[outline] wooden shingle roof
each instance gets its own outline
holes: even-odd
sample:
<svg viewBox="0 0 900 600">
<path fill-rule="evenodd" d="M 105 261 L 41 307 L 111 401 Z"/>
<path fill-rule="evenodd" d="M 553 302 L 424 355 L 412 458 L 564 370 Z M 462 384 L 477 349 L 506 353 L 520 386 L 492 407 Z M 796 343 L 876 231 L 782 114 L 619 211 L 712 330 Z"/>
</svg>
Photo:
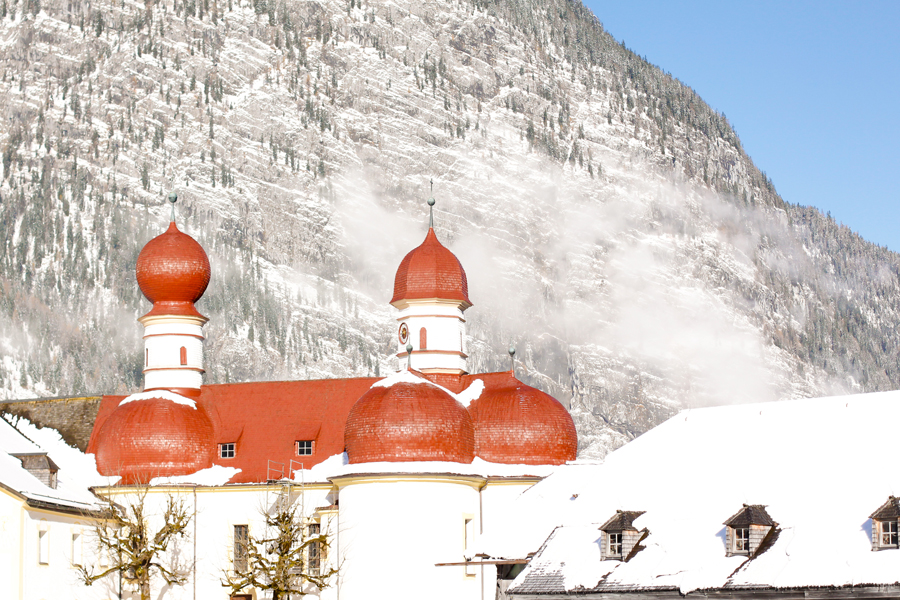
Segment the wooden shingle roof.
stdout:
<svg viewBox="0 0 900 600">
<path fill-rule="evenodd" d="M 889 520 L 898 519 L 900 516 L 900 499 L 894 496 L 889 496 L 888 500 L 878 509 L 870 515 L 870 519 L 881 520 Z"/>
<path fill-rule="evenodd" d="M 724 522 L 724 525 L 731 527 L 745 527 L 751 525 L 759 525 L 774 526 L 775 522 L 767 513 L 764 505 L 747 505 L 745 504 L 741 510 Z"/>
<path fill-rule="evenodd" d="M 644 514 L 645 511 L 625 511 L 617 510 L 615 515 L 602 525 L 599 529 L 605 532 L 613 531 L 636 530 L 633 524 L 635 519 Z"/>
</svg>

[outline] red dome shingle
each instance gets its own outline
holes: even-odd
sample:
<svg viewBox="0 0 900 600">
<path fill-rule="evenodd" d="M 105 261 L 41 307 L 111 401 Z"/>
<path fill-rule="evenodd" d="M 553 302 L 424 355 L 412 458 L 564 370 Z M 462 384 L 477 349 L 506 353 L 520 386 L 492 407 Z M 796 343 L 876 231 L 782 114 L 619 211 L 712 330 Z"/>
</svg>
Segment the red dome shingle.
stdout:
<svg viewBox="0 0 900 600">
<path fill-rule="evenodd" d="M 147 299 L 155 305 L 149 315 L 166 314 L 201 316 L 192 304 L 201 298 L 209 283 L 211 272 L 208 256 L 198 242 L 188 235 L 178 230 L 175 223 L 171 222 L 167 231 L 148 242 L 139 254 L 136 266 L 136 274 L 139 287 Z"/>
<path fill-rule="evenodd" d="M 151 478 L 185 475 L 210 467 L 215 456 L 216 447 L 213 425 L 204 410 L 158 397 L 120 404 L 104 422 L 98 434 L 95 449 L 97 467 L 100 474 L 110 476 L 120 475 L 122 484 L 149 483 Z"/>
<path fill-rule="evenodd" d="M 464 303 L 466 308 L 472 305 L 468 297 L 468 289 L 465 271 L 456 256 L 438 241 L 433 229 L 430 228 L 423 243 L 408 253 L 401 262 L 395 277 L 393 298 L 391 304 L 404 300 L 436 298 L 446 300 L 454 300 Z"/>
<path fill-rule="evenodd" d="M 419 384 L 401 381 L 387 387 L 377 386 L 370 389 L 353 406 L 346 422 L 344 440 L 350 463 L 418 461 L 443 461 L 471 463 L 474 457 L 474 431 L 471 419 L 464 406 L 443 390 L 427 382 Z"/>
<path fill-rule="evenodd" d="M 550 395 L 522 383 L 510 373 L 506 382 L 486 389 L 479 398 L 471 403 L 468 409 L 475 425 L 475 455 L 486 461 L 509 464 L 562 464 L 577 457 L 577 435 L 573 420 L 564 406 Z"/>
</svg>

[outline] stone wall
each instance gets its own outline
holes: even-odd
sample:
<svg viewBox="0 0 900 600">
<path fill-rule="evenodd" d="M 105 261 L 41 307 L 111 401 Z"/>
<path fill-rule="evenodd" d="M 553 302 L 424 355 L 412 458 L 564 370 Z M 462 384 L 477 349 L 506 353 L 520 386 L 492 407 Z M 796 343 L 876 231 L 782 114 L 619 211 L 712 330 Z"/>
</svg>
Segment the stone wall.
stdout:
<svg viewBox="0 0 900 600">
<path fill-rule="evenodd" d="M 99 408 L 102 396 L 86 396 L 84 397 L 70 397 L 9 401 L 0 403 L 0 414 L 24 418 L 41 428 L 50 427 L 57 430 L 68 444 L 84 452 L 87 448 L 88 443 Z"/>
</svg>

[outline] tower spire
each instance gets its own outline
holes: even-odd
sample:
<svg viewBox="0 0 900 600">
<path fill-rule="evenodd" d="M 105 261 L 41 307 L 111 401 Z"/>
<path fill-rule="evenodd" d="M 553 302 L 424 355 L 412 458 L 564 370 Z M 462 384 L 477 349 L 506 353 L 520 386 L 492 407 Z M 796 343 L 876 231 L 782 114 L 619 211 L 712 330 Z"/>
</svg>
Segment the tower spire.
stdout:
<svg viewBox="0 0 900 600">
<path fill-rule="evenodd" d="M 173 191 L 168 194 L 168 200 L 171 204 L 171 213 L 170 222 L 175 223 L 175 205 L 178 197 L 176 192 Z"/>
<path fill-rule="evenodd" d="M 435 200 L 433 196 L 433 180 L 430 180 L 430 196 L 426 203 L 429 205 L 429 229 L 433 229 L 433 208 L 435 204 Z"/>
</svg>

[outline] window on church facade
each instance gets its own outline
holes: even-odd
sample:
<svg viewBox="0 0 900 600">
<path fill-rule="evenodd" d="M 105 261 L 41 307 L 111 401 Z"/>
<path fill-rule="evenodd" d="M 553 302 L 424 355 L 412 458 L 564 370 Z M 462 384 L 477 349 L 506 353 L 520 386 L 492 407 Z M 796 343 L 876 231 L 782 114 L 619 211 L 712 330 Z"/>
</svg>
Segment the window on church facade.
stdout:
<svg viewBox="0 0 900 600">
<path fill-rule="evenodd" d="M 235 572 L 243 572 L 247 570 L 249 543 L 248 525 L 234 525 L 233 550 L 233 564 Z"/>
<path fill-rule="evenodd" d="M 320 574 L 321 566 L 321 542 L 317 541 L 311 541 L 307 547 L 308 553 L 308 569 L 310 575 L 317 576 Z M 319 523 L 313 523 L 308 526 L 308 537 L 311 539 L 319 536 L 321 531 Z"/>
<path fill-rule="evenodd" d="M 424 350 L 427 349 L 427 333 L 425 328 L 420 328 L 420 350 Z"/>
<path fill-rule="evenodd" d="M 180 363 L 182 366 L 187 365 L 187 352 L 186 347 L 182 346 L 180 349 Z"/>
</svg>

